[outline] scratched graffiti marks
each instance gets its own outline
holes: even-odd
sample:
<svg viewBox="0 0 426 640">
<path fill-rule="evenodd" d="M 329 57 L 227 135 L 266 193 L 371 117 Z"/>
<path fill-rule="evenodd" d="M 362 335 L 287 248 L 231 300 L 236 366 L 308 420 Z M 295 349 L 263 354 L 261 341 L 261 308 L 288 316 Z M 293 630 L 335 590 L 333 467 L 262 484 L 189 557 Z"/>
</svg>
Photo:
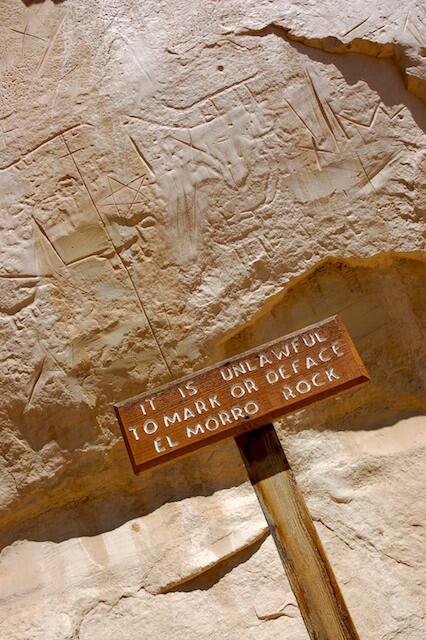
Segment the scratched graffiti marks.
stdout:
<svg viewBox="0 0 426 640">
<path fill-rule="evenodd" d="M 215 183 L 227 192 L 234 193 L 243 189 L 250 170 L 249 156 L 255 146 L 247 129 L 247 115 L 239 105 L 232 108 L 224 114 L 218 113 L 217 117 L 207 123 L 198 125 L 187 131 L 171 133 L 164 141 L 164 149 L 173 160 L 170 169 L 159 182 L 167 194 L 169 211 L 175 221 L 177 236 L 182 243 L 182 253 L 189 257 L 197 251 L 204 222 L 204 217 L 209 205 L 208 191 Z"/>
<path fill-rule="evenodd" d="M 41 57 L 37 68 L 37 72 L 38 76 L 43 75 L 45 69 L 48 65 L 50 56 L 51 56 L 59 36 L 63 27 L 65 20 L 66 16 L 65 14 L 59 18 L 53 32 L 49 35 L 48 42 L 45 48 Z"/>
<path fill-rule="evenodd" d="M 33 188 L 27 192 L 26 204 L 31 206 L 31 216 L 34 223 L 35 237 L 41 236 L 50 248 L 50 253 L 63 265 L 68 265 L 90 255 L 96 255 L 108 252 L 111 248 L 88 195 L 81 187 L 81 182 L 72 160 L 72 153 L 77 153 L 84 145 L 85 136 L 84 127 L 63 132 L 44 145 L 39 147 L 37 151 L 38 160 L 36 174 L 32 178 Z M 67 149 L 65 135 L 72 135 L 73 131 L 76 144 L 73 149 Z M 42 181 L 42 173 L 50 178 Z"/>
<path fill-rule="evenodd" d="M 263 145 L 262 138 L 270 127 L 262 116 L 255 114 L 255 105 L 248 86 L 249 78 L 198 100 L 196 105 L 188 106 L 187 121 L 193 122 L 194 108 L 198 115 L 196 123 L 187 126 L 163 125 L 147 121 L 141 116 L 133 116 L 129 125 L 133 138 L 145 136 L 149 140 L 155 131 L 157 155 L 152 159 L 159 187 L 165 202 L 180 260 L 189 260 L 200 250 L 203 233 L 209 224 L 206 218 L 213 211 L 220 192 L 228 204 L 218 212 L 223 223 L 230 211 L 233 215 L 256 208 L 251 201 L 242 206 L 240 201 L 244 199 L 244 194 L 250 190 L 248 184 L 259 170 L 264 173 L 264 159 L 255 153 Z"/>
<path fill-rule="evenodd" d="M 31 417 L 39 411 L 53 377 L 66 381 L 85 417 L 90 422 L 93 398 L 87 390 L 86 380 L 114 380 L 118 361 L 137 388 L 156 377 L 173 373 L 170 362 L 194 362 L 201 333 L 188 332 L 188 309 L 207 309 L 220 317 L 220 299 L 235 300 L 235 289 L 264 293 L 263 284 L 271 289 L 320 255 L 358 251 L 370 226 L 385 239 L 391 215 L 398 221 L 412 207 L 407 190 L 401 195 L 403 181 L 411 181 L 415 152 L 407 162 L 406 144 L 417 145 L 416 134 L 403 127 L 407 112 L 403 104 L 391 105 L 376 92 L 349 85 L 333 66 L 297 58 L 297 75 L 280 73 L 288 65 L 289 47 L 270 39 L 261 46 L 275 46 L 272 53 L 249 50 L 243 38 L 235 37 L 232 42 L 184 50 L 177 59 L 167 53 L 167 90 L 154 92 L 157 78 L 146 76 L 143 59 L 139 65 L 121 39 L 113 42 L 112 53 L 121 46 L 125 67 L 115 68 L 111 59 L 101 89 L 113 84 L 108 73 L 139 70 L 135 77 L 147 81 L 139 93 L 132 93 L 132 83 L 118 83 L 117 100 L 102 99 L 87 110 L 85 99 L 69 116 L 68 112 L 16 138 L 19 122 L 13 113 L 2 118 L 2 155 L 0 179 L 25 176 L 23 192 L 16 191 L 7 234 L 20 240 L 1 249 L 0 278 L 6 283 L 0 306 L 4 324 L 31 344 L 38 344 L 36 356 L 29 358 L 20 392 L 30 438 Z M 13 42 L 27 54 L 32 40 L 37 48 L 34 82 L 48 86 L 59 52 L 66 25 L 59 14 L 42 31 L 33 23 L 17 23 Z M 42 336 L 36 333 L 41 314 L 53 320 Z M 142 349 L 153 352 L 151 370 L 146 373 L 141 355 Z M 379 193 L 387 216 L 376 215 Z M 57 391 L 65 406 L 74 404 L 64 391 Z M 53 99 L 48 107 L 54 115 L 62 101 Z M 282 55 L 280 69 L 267 64 Z M 61 74 L 77 62 L 70 59 L 64 63 Z M 184 336 L 177 351 L 173 336 Z"/>
<path fill-rule="evenodd" d="M 37 351 L 28 360 L 28 370 L 20 377 L 15 397 L 24 399 L 24 428 L 29 442 L 42 438 L 41 434 L 32 434 L 31 425 L 46 400 L 44 395 L 54 376 L 56 386 L 64 384 L 64 390 L 58 389 L 56 394 L 66 404 L 74 403 L 82 418 L 91 421 L 91 399 L 84 396 L 84 384 L 87 362 L 94 357 L 103 369 L 102 375 L 108 376 L 108 368 L 122 349 L 125 358 L 127 340 L 134 340 L 136 334 L 143 338 L 140 344 L 158 354 L 161 368 L 167 368 L 156 331 L 152 326 L 134 278 L 120 255 L 120 243 L 115 241 L 113 224 L 96 204 L 85 176 L 85 168 L 100 147 L 93 143 L 94 127 L 80 127 L 62 132 L 31 151 L 31 172 L 21 207 L 32 249 L 20 247 L 29 264 L 12 263 L 5 253 L 0 274 L 0 310 L 13 325 L 15 332 L 25 334 L 26 344 L 37 344 Z M 142 193 L 151 183 L 145 175 L 137 174 L 136 178 L 120 183 L 117 178 L 109 177 L 109 186 L 114 199 L 135 217 L 135 208 L 144 205 Z M 48 423 L 55 424 L 55 403 L 50 402 L 52 413 L 47 412 L 43 420 L 47 430 L 45 437 L 49 438 Z M 64 447 L 78 445 L 72 441 L 72 423 L 62 425 L 68 435 L 63 440 Z M 37 329 L 42 315 L 43 327 L 54 327 L 50 334 Z M 91 426 L 87 436 L 89 440 L 96 435 Z M 93 331 L 82 328 L 90 319 Z M 73 399 L 63 398 L 67 387 Z M 16 215 L 11 214 L 10 221 L 16 223 Z M 83 344 L 78 336 L 85 336 Z M 105 209 L 110 209 L 105 198 Z M 26 377 L 29 384 L 22 386 Z M 138 366 L 134 374 L 140 375 Z M 112 306 L 105 306 L 106 299 Z"/>
<path fill-rule="evenodd" d="M 412 178 L 416 161 L 409 152 L 411 145 L 418 143 L 408 127 L 402 136 L 400 131 L 394 133 L 390 124 L 393 118 L 403 118 L 404 107 L 397 105 L 393 108 L 386 105 L 371 93 L 367 102 L 364 93 L 361 100 L 358 90 L 342 86 L 341 81 L 330 80 L 321 68 L 313 63 L 307 63 L 304 70 L 304 81 L 295 87 L 287 89 L 283 92 L 289 119 L 293 124 L 294 132 L 289 139 L 295 141 L 290 151 L 289 176 L 285 180 L 301 201 L 319 202 L 325 197 L 333 199 L 337 208 L 343 211 L 347 210 L 351 199 L 366 203 L 364 223 L 370 216 L 375 215 L 375 200 L 368 199 L 381 191 L 384 198 L 389 197 L 389 206 L 402 212 L 412 207 L 406 195 L 402 196 L 404 182 Z M 385 154 L 381 148 L 385 136 L 387 141 Z"/>
<path fill-rule="evenodd" d="M 67 9 L 62 7 L 54 11 L 49 2 L 39 9 L 26 9 L 21 5 L 14 11 L 5 8 L 0 27 L 2 40 L 1 60 L 2 80 L 2 98 L 0 106 L 0 119 L 2 120 L 3 142 L 0 146 L 0 172 L 13 166 L 22 167 L 21 160 L 30 162 L 32 154 L 62 132 L 78 125 L 85 120 L 70 108 L 66 114 L 57 114 L 54 105 L 57 89 L 57 82 L 68 70 L 72 55 L 70 47 L 64 57 L 64 44 Z M 45 127 L 31 126 L 36 122 L 43 121 L 49 112 Z M 31 118 L 23 115 L 31 104 Z"/>
<path fill-rule="evenodd" d="M 111 233 L 119 250 L 127 249 L 136 243 L 140 243 L 141 249 L 145 256 L 151 255 L 152 249 L 151 239 L 155 244 L 155 237 L 152 237 L 151 230 L 159 223 L 157 211 L 153 211 L 152 202 L 153 181 L 145 174 L 133 178 L 126 183 L 121 181 L 116 177 L 108 175 L 105 177 L 109 188 L 109 194 L 96 203 L 99 210 L 109 223 Z"/>
<path fill-rule="evenodd" d="M 301 81 L 287 85 L 269 87 L 256 99 L 256 87 L 263 79 L 257 73 L 220 90 L 211 91 L 195 101 L 175 108 L 174 124 L 166 125 L 135 114 L 130 116 L 129 128 L 133 140 L 145 138 L 150 149 L 150 165 L 154 167 L 179 249 L 180 259 L 190 260 L 197 254 L 213 227 L 216 240 L 223 242 L 238 239 L 242 220 L 250 220 L 252 234 L 258 234 L 260 216 L 267 217 L 271 207 L 288 188 L 302 204 L 319 203 L 324 198 L 333 198 L 336 210 L 347 211 L 353 197 L 365 199 L 367 218 L 374 215 L 374 202 L 367 200 L 379 190 L 396 191 L 389 182 L 396 182 L 401 174 L 413 171 L 413 166 L 404 168 L 402 162 L 407 149 L 401 133 L 393 135 L 389 122 L 400 115 L 401 106 L 387 107 L 371 92 L 360 109 L 358 91 L 349 87 L 339 78 L 330 79 L 327 72 L 316 63 L 306 63 Z M 377 154 L 384 134 L 389 139 L 388 152 Z M 156 141 L 154 154 L 149 141 L 154 131 Z M 256 180 L 258 197 L 254 202 L 251 194 Z M 229 225 L 224 228 L 223 223 L 232 220 L 233 237 Z M 218 198 L 219 184 L 221 205 L 216 209 Z M 168 101 L 167 106 L 171 110 L 174 103 Z"/>
<path fill-rule="evenodd" d="M 21 163 L 25 164 L 26 162 L 31 161 L 31 156 L 40 150 L 46 145 L 48 145 L 61 137 L 64 133 L 86 126 L 92 126 L 87 123 L 81 123 L 69 127 L 61 128 L 57 131 L 43 140 L 39 142 L 34 146 L 28 149 L 25 149 L 21 155 L 14 159 L 6 162 L 0 165 L 0 172 L 3 172 Z M 5 148 L 7 145 L 5 141 Z"/>
<path fill-rule="evenodd" d="M 402 21 L 402 29 L 415 46 L 423 48 L 426 40 L 426 29 L 424 19 L 425 21 L 426 14 L 423 3 L 419 3 L 415 2 L 407 3 L 405 16 L 402 16 L 401 23 Z"/>
<path fill-rule="evenodd" d="M 102 161 L 103 156 L 99 154 L 99 144 L 95 144 L 88 133 L 87 144 L 82 146 L 80 142 L 81 135 L 77 133 L 68 140 L 64 137 L 64 143 L 75 170 L 79 178 L 79 183 L 87 197 L 97 221 L 103 232 L 103 237 L 108 246 L 108 250 L 112 255 L 107 256 L 115 261 L 130 290 L 130 297 L 146 325 L 155 349 L 158 353 L 163 367 L 171 375 L 169 364 L 149 314 L 140 289 L 138 279 L 138 274 L 134 271 L 126 254 L 127 245 L 122 243 L 122 225 L 114 226 L 108 214 L 101 211 L 97 203 L 100 193 L 105 193 L 104 180 L 100 170 L 98 174 L 102 187 L 89 181 L 86 177 L 85 166 L 90 165 L 93 173 L 93 163 Z M 123 188 L 135 192 L 137 198 L 144 180 L 140 180 L 138 187 L 133 185 L 133 180 L 120 180 Z M 124 199 L 129 195 L 126 191 L 123 195 Z M 82 155 L 81 160 L 78 155 L 80 151 Z M 108 186 L 111 190 L 111 179 Z"/>
</svg>

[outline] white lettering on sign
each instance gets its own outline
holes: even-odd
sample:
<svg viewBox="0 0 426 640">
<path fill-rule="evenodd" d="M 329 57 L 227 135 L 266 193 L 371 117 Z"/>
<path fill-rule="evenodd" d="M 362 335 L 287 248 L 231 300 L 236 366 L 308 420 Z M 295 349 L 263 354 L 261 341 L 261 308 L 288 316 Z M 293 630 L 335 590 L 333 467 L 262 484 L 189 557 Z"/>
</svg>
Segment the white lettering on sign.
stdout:
<svg viewBox="0 0 426 640">
<path fill-rule="evenodd" d="M 186 398 L 187 396 L 191 396 L 196 394 L 197 392 L 197 388 L 195 387 L 193 382 L 186 382 L 184 386 L 180 386 L 179 385 L 178 390 L 182 398 Z"/>
<path fill-rule="evenodd" d="M 166 450 L 164 446 L 162 446 L 161 441 L 162 443 L 162 439 L 161 437 L 157 437 L 153 442 L 156 452 L 159 453 L 163 452 Z"/>
<path fill-rule="evenodd" d="M 315 342 L 315 335 L 311 333 L 312 334 L 309 334 L 302 336 L 303 344 L 304 342 L 305 346 L 310 347 L 314 346 Z"/>
<path fill-rule="evenodd" d="M 160 453 L 166 451 L 167 447 L 169 448 L 173 448 L 178 446 L 178 442 L 177 442 L 170 437 L 171 436 L 166 435 L 164 439 L 161 437 L 157 437 L 153 442 L 154 448 L 157 453 Z M 164 442 L 165 439 L 165 444 Z"/>
<path fill-rule="evenodd" d="M 333 342 L 331 346 L 332 349 L 334 354 L 338 357 L 342 357 L 344 354 L 345 353 L 341 351 L 342 346 L 337 342 Z"/>
<path fill-rule="evenodd" d="M 294 386 L 287 385 L 282 388 L 282 393 L 285 400 L 289 400 L 291 398 L 296 398 L 298 394 L 302 395 L 312 391 L 313 387 L 318 387 L 323 386 L 334 380 L 339 380 L 339 377 L 333 368 L 329 368 L 323 373 L 315 373 L 307 379 L 302 379 L 296 382 Z"/>
<path fill-rule="evenodd" d="M 154 400 L 151 398 L 147 398 L 144 402 L 140 403 L 140 409 L 144 416 L 148 415 L 147 414 L 147 411 L 150 410 L 155 411 L 156 407 L 155 406 Z"/>
<path fill-rule="evenodd" d="M 320 373 L 317 373 L 313 374 L 311 379 L 312 383 L 313 386 L 318 387 L 322 386 L 327 383 L 324 381 L 319 380 L 320 376 Z"/>
<path fill-rule="evenodd" d="M 291 388 L 287 387 L 283 387 L 282 392 L 285 400 L 289 400 L 290 398 L 294 398 L 296 397 Z"/>
<path fill-rule="evenodd" d="M 135 439 L 135 440 L 139 440 L 139 437 L 138 432 L 136 427 L 130 427 L 129 430 L 132 434 Z"/>
<path fill-rule="evenodd" d="M 339 377 L 334 370 L 335 369 L 327 369 L 326 371 L 326 375 L 328 379 L 328 381 L 337 380 L 339 379 Z"/>
<path fill-rule="evenodd" d="M 143 430 L 144 430 L 146 434 L 150 435 L 156 432 L 158 428 L 158 426 L 157 422 L 153 419 L 149 419 L 144 422 L 143 426 Z"/>
<path fill-rule="evenodd" d="M 337 316 L 294 333 L 195 374 L 150 393 L 121 403 L 115 407 L 135 470 L 154 464 L 157 457 L 166 460 L 211 440 L 217 440 L 227 435 L 240 433 L 247 428 L 263 424 L 277 416 L 298 408 L 337 392 L 368 380 L 368 376 L 344 326 Z"/>
<path fill-rule="evenodd" d="M 250 399 L 244 406 L 235 405 L 228 411 L 223 410 L 218 413 L 217 416 L 208 416 L 203 422 L 199 422 L 194 426 L 186 426 L 186 432 L 187 438 L 191 438 L 194 436 L 204 433 L 206 429 L 210 431 L 214 431 L 220 427 L 234 422 L 240 419 L 247 419 L 259 412 L 259 404 Z"/>
<path fill-rule="evenodd" d="M 200 414 L 209 410 L 207 407 L 206 402 L 203 400 L 195 400 L 194 403 L 195 408 L 198 414 Z"/>
<path fill-rule="evenodd" d="M 314 359 L 314 358 L 308 356 L 306 359 L 306 365 L 307 369 L 312 368 L 310 367 L 318 366 L 318 364 Z"/>
<path fill-rule="evenodd" d="M 171 424 L 174 424 L 177 420 L 177 422 L 181 422 L 181 418 L 179 413 L 180 412 L 176 411 L 172 414 L 172 416 L 165 415 L 163 416 L 164 426 L 167 427 Z"/>
<path fill-rule="evenodd" d="M 254 391 L 258 391 L 258 388 L 254 380 L 250 379 L 246 379 L 240 384 L 235 384 L 231 386 L 230 391 L 231 395 L 235 398 L 240 398 L 246 394 L 246 393 L 250 393 Z"/>
<path fill-rule="evenodd" d="M 296 391 L 301 394 L 309 392 L 311 389 L 311 385 L 307 381 L 302 379 L 303 380 L 298 381 L 296 385 Z"/>
<path fill-rule="evenodd" d="M 209 396 L 209 402 L 212 408 L 216 407 L 221 405 L 221 403 L 219 402 L 217 394 L 213 396 Z"/>
<path fill-rule="evenodd" d="M 176 423 L 184 422 L 190 419 L 202 414 L 203 412 L 207 412 L 211 409 L 222 405 L 218 399 L 218 394 L 214 394 L 209 396 L 207 400 L 201 399 L 194 400 L 192 405 L 187 405 L 182 408 L 180 412 L 177 410 L 170 415 L 164 414 L 163 419 L 164 426 L 167 427 Z"/>
<path fill-rule="evenodd" d="M 259 356 L 259 367 L 262 368 L 268 364 L 272 364 L 272 360 L 262 353 L 260 353 Z"/>
<path fill-rule="evenodd" d="M 300 358 L 289 360 L 286 365 L 281 365 L 277 368 L 267 370 L 264 375 L 269 384 L 275 384 L 281 380 L 279 379 L 285 380 L 290 378 L 304 369 L 308 370 L 310 369 L 317 368 L 322 363 L 328 362 L 335 357 L 341 357 L 345 354 L 341 350 L 341 346 L 335 342 L 329 347 L 323 347 L 313 355 L 309 355 L 305 357 L 302 364 Z"/>
</svg>

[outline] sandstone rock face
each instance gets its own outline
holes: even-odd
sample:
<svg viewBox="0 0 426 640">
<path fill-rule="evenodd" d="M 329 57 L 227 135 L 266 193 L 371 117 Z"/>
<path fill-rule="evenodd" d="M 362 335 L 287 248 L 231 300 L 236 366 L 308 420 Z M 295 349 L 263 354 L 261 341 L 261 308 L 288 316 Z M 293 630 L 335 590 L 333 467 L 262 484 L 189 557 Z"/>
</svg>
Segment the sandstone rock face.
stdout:
<svg viewBox="0 0 426 640">
<path fill-rule="evenodd" d="M 0 0 L 0 43 L 0 338 L 0 638 L 11 640 L 126 640 L 139 636 L 158 639 L 307 639 L 306 631 L 233 440 L 224 441 L 136 477 L 132 473 L 112 409 L 112 403 L 332 314 L 340 312 L 372 375 L 370 385 L 306 409 L 276 424 L 360 634 L 364 640 L 424 639 L 424 493 L 426 320 L 424 250 L 426 199 L 426 14 L 424 3 L 275 0 L 190 1 L 67 0 L 63 2 Z"/>
</svg>

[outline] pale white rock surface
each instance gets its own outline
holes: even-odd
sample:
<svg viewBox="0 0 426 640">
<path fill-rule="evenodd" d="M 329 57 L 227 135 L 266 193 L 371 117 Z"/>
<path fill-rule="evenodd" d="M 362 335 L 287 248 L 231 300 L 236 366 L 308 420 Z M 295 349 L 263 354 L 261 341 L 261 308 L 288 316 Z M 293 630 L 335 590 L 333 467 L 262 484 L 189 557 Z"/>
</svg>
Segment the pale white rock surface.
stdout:
<svg viewBox="0 0 426 640">
<path fill-rule="evenodd" d="M 223 357 L 340 312 L 371 374 L 371 384 L 300 412 L 276 424 L 363 640 L 421 640 L 425 637 L 424 604 L 426 281 L 424 259 L 426 204 L 426 10 L 423 2 L 262 0 L 159 1 L 107 0 L 0 0 L 0 577 L 0 638 L 10 640 L 126 640 L 139 636 L 158 639 L 308 639 L 300 615 L 233 441 L 229 439 L 137 477 L 133 477 L 111 404 Z"/>
</svg>

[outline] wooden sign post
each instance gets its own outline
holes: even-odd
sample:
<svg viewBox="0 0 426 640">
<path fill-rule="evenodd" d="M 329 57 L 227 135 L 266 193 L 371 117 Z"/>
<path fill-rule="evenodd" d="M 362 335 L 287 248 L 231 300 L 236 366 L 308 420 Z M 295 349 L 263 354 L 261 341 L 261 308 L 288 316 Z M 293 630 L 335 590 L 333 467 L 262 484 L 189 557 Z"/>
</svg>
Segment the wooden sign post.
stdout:
<svg viewBox="0 0 426 640">
<path fill-rule="evenodd" d="M 338 315 L 161 387 L 152 392 L 139 395 L 114 406 L 133 469 L 136 473 L 223 438 L 234 436 L 272 534 L 310 636 L 312 640 L 360 640 L 358 636 L 315 528 L 271 421 L 278 417 L 367 381 L 368 374 L 344 325 Z"/>
</svg>

